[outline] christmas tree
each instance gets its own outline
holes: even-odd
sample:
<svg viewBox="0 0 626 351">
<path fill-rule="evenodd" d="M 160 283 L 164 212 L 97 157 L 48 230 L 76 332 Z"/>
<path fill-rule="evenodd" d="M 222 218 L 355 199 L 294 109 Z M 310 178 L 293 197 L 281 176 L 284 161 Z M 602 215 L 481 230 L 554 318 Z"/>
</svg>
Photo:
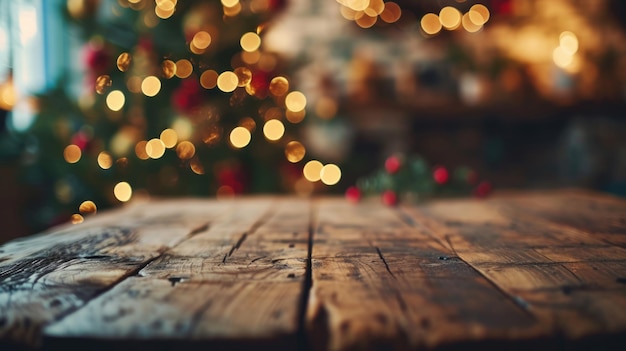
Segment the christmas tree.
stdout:
<svg viewBox="0 0 626 351">
<path fill-rule="evenodd" d="M 305 115 L 306 97 L 295 89 L 289 77 L 281 72 L 286 68 L 278 55 L 263 49 L 262 38 L 269 20 L 284 7 L 284 0 L 208 0 L 204 1 L 148 0 L 67 0 L 66 19 L 80 31 L 84 43 L 81 49 L 82 61 L 86 69 L 80 94 L 69 93 L 68 80 L 60 80 L 53 89 L 36 97 L 38 116 L 28 135 L 37 143 L 29 151 L 30 161 L 24 171 L 25 180 L 39 190 L 39 203 L 33 205 L 28 215 L 36 229 L 69 219 L 76 223 L 81 222 L 84 215 L 144 195 L 169 196 L 226 196 L 243 193 L 293 191 L 302 179 L 302 165 L 306 152 L 296 132 Z"/>
</svg>

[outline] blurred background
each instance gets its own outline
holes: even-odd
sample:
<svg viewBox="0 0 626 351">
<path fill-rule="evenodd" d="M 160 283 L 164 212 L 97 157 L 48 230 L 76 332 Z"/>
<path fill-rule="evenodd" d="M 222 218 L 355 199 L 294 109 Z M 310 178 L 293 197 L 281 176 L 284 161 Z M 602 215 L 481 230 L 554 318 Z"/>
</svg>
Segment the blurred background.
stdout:
<svg viewBox="0 0 626 351">
<path fill-rule="evenodd" d="M 35 232 L 63 222 L 81 223 L 85 215 L 145 197 L 188 196 L 225 197 L 255 193 L 342 194 L 353 184 L 374 194 L 390 188 L 400 197 L 427 198 L 452 195 L 483 196 L 491 189 L 528 189 L 583 187 L 626 197 L 626 2 L 618 0 L 393 0 L 0 0 L 0 220 L 4 228 L 0 241 Z"/>
</svg>

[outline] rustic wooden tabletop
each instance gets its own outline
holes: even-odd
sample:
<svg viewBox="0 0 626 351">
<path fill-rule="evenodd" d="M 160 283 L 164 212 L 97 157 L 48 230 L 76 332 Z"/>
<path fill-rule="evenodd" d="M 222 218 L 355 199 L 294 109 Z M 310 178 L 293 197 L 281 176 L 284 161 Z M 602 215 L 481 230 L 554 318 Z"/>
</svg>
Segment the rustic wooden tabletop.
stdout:
<svg viewBox="0 0 626 351">
<path fill-rule="evenodd" d="M 137 203 L 118 210 L 95 215 L 82 224 L 61 226 L 33 237 L 12 241 L 0 247 L 0 348 L 71 349 L 255 349 L 345 350 L 360 349 L 580 349 L 611 346 L 623 351 L 626 347 L 626 201 L 604 195 L 580 191 L 552 191 L 537 193 L 513 193 L 484 200 L 468 199 L 433 201 L 423 205 L 392 208 L 371 200 L 355 205 L 339 198 L 305 199 L 286 197 L 243 198 L 225 201 L 186 199 Z"/>
</svg>

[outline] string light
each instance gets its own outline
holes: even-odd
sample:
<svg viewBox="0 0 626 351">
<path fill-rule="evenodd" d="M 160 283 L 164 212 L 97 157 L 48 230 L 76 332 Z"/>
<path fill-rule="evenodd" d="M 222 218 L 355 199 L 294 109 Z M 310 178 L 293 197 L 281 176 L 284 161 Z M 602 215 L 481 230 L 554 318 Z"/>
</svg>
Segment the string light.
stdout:
<svg viewBox="0 0 626 351">
<path fill-rule="evenodd" d="M 328 164 L 323 166 L 320 172 L 320 177 L 322 182 L 326 185 L 332 186 L 338 183 L 341 178 L 341 170 L 337 165 L 333 164 Z"/>
<path fill-rule="evenodd" d="M 165 152 L 165 146 L 163 142 L 159 139 L 155 138 L 148 141 L 145 149 L 148 156 L 153 159 L 157 159 L 163 156 Z"/>
<path fill-rule="evenodd" d="M 231 131 L 230 136 L 230 141 L 232 146 L 236 148 L 242 148 L 248 145 L 251 139 L 251 134 L 246 128 L 242 127 L 236 127 Z"/>
<path fill-rule="evenodd" d="M 428 35 L 432 35 L 436 34 L 441 31 L 442 26 L 440 22 L 439 18 L 436 14 L 432 13 L 426 13 L 422 18 L 420 22 L 422 30 Z"/>
<path fill-rule="evenodd" d="M 168 148 L 172 148 L 177 145 L 176 144 L 178 140 L 178 136 L 175 130 L 173 129 L 168 128 L 168 129 L 163 130 L 160 135 L 160 139 L 165 147 Z"/>
<path fill-rule="evenodd" d="M 193 71 L 193 67 L 190 61 L 186 59 L 181 59 L 176 62 L 176 68 L 175 75 L 179 78 L 183 79 L 189 77 Z"/>
<path fill-rule="evenodd" d="M 122 52 L 118 57 L 116 62 L 118 69 L 122 72 L 123 72 L 127 71 L 130 66 L 131 62 L 132 59 L 130 54 L 126 52 Z"/>
<path fill-rule="evenodd" d="M 306 179 L 310 182 L 315 182 L 320 180 L 321 176 L 321 171 L 323 167 L 322 163 L 316 160 L 312 160 L 308 162 L 304 166 L 303 170 L 303 174 Z"/>
<path fill-rule="evenodd" d="M 263 131 L 266 138 L 271 141 L 276 141 L 280 139 L 284 135 L 285 129 L 283 123 L 279 120 L 275 119 L 271 119 L 264 124 Z"/>
<path fill-rule="evenodd" d="M 153 76 L 149 76 L 145 78 L 144 79 L 141 84 L 141 89 L 144 95 L 148 96 L 149 97 L 153 97 L 157 95 L 161 88 L 161 83 L 159 79 L 157 77 Z"/>
<path fill-rule="evenodd" d="M 126 202 L 130 200 L 132 196 L 132 188 L 129 183 L 125 182 L 120 182 L 115 185 L 114 190 L 114 195 L 116 199 L 122 202 Z"/>
<path fill-rule="evenodd" d="M 94 214 L 97 212 L 97 208 L 95 203 L 92 201 L 89 200 L 82 202 L 79 207 L 79 212 L 82 214 Z"/>
<path fill-rule="evenodd" d="M 257 34 L 253 32 L 250 32 L 243 34 L 240 40 L 240 44 L 243 50 L 249 52 L 253 52 L 257 50 L 260 46 L 261 44 L 261 39 L 258 34 Z"/>
<path fill-rule="evenodd" d="M 287 95 L 285 99 L 285 104 L 288 110 L 296 112 L 303 110 L 306 106 L 307 101 L 305 95 L 298 91 L 293 91 Z"/>
<path fill-rule="evenodd" d="M 292 163 L 296 163 L 302 160 L 306 154 L 306 150 L 304 146 L 300 142 L 296 141 L 290 141 L 285 148 L 285 155 L 288 161 Z"/>
<path fill-rule="evenodd" d="M 117 111 L 121 110 L 125 103 L 125 97 L 123 93 L 119 90 L 116 90 L 112 91 L 107 95 L 106 102 L 108 108 L 113 111 Z"/>
<path fill-rule="evenodd" d="M 231 92 L 235 90 L 239 84 L 239 80 L 237 76 L 234 72 L 229 71 L 225 71 L 218 76 L 217 81 L 217 86 L 221 91 L 226 92 Z"/>
<path fill-rule="evenodd" d="M 72 164 L 77 162 L 81 159 L 82 153 L 81 149 L 76 145 L 72 144 L 71 144 L 67 146 L 66 146 L 63 153 L 65 161 Z"/>
<path fill-rule="evenodd" d="M 106 170 L 111 168 L 113 163 L 113 159 L 111 155 L 108 153 L 104 151 L 103 151 L 98 154 L 97 160 L 98 166 L 105 170 Z"/>
</svg>

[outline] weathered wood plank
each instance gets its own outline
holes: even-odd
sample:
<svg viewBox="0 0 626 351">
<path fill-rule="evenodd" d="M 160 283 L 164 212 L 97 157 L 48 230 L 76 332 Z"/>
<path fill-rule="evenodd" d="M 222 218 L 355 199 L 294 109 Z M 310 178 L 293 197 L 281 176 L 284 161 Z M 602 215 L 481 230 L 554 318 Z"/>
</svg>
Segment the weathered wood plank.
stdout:
<svg viewBox="0 0 626 351">
<path fill-rule="evenodd" d="M 90 301 L 85 307 L 46 329 L 46 346 L 68 346 L 78 339 L 82 345 L 97 345 L 103 340 L 114 343 L 121 339 L 122 343 L 143 340 L 162 340 L 173 348 L 180 347 L 179 342 L 190 343 L 200 348 L 244 348 L 259 342 L 268 347 L 295 349 L 301 314 L 308 253 L 309 202 L 301 199 L 275 199 L 234 201 L 228 212 L 212 223 L 209 229 L 192 237 L 167 251 L 140 271 L 137 277 L 128 278 L 113 289 Z"/>
<path fill-rule="evenodd" d="M 612 245 L 582 229 L 538 219 L 503 205 L 507 203 L 507 199 L 495 199 L 479 202 L 473 200 L 444 201 L 417 208 L 404 209 L 413 219 L 430 229 L 433 235 L 450 247 L 458 257 L 468 263 L 486 277 L 513 300 L 536 317 L 539 325 L 554 336 L 562 335 L 566 340 L 577 340 L 601 333 L 612 333 L 613 339 L 617 338 L 619 332 L 626 332 L 624 320 L 626 299 L 626 286 L 620 283 L 626 268 L 626 250 Z"/>
<path fill-rule="evenodd" d="M 307 323 L 310 337 L 316 349 L 324 350 L 441 347 L 463 341 L 505 339 L 515 337 L 541 336 L 543 331 L 533 328 L 533 318 L 496 289 L 469 266 L 455 257 L 453 252 L 432 237 L 430 233 L 401 221 L 401 213 L 377 204 L 364 204 L 353 206 L 344 201 L 323 200 L 318 202 L 312 253 L 312 286 L 307 314 Z"/>
<path fill-rule="evenodd" d="M 39 344 L 41 328 L 84 305 L 89 299 L 137 271 L 167 248 L 174 246 L 186 238 L 207 227 L 209 221 L 223 209 L 223 205 L 202 203 L 193 200 L 179 202 L 175 209 L 157 202 L 134 207 L 90 219 L 82 224 L 74 226 L 62 226 L 58 233 L 52 231 L 48 234 L 15 241 L 2 246 L 0 256 L 0 284 L 0 338 L 2 342 L 35 346 Z"/>
</svg>

